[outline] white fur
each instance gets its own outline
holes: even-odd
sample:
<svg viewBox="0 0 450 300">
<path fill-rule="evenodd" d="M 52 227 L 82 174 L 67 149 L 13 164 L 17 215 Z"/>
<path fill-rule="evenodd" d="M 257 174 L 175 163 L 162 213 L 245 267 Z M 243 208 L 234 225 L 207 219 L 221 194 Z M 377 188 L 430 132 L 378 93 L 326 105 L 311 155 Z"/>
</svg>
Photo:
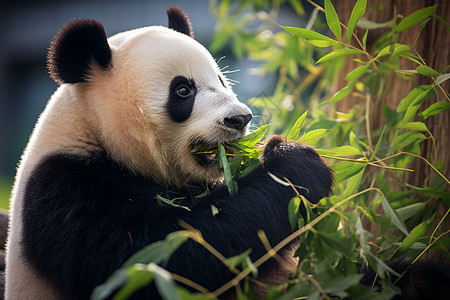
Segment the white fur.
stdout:
<svg viewBox="0 0 450 300">
<path fill-rule="evenodd" d="M 226 127 L 222 122 L 225 117 L 250 114 L 249 108 L 237 100 L 230 87 L 224 88 L 218 78 L 220 70 L 207 50 L 192 38 L 164 27 L 154 26 L 121 33 L 109 39 L 112 55 L 112 69 L 105 71 L 96 65 L 92 66 L 89 83 L 64 84 L 55 92 L 38 121 L 20 163 L 11 200 L 11 217 L 6 260 L 6 299 L 60 299 L 57 293 L 33 271 L 21 255 L 22 208 L 24 188 L 31 172 L 43 156 L 61 149 L 88 156 L 88 150 L 96 150 L 91 144 L 96 143 L 107 149 L 114 159 L 129 167 L 136 172 L 152 177 L 162 184 L 182 184 L 196 179 L 205 180 L 216 178 L 220 175 L 217 170 L 210 170 L 199 166 L 190 153 L 190 142 L 197 137 L 213 142 L 221 142 L 240 138 L 241 134 Z M 195 80 L 197 94 L 191 117 L 186 122 L 176 123 L 170 119 L 164 107 L 167 102 L 170 82 L 176 75 Z"/>
</svg>

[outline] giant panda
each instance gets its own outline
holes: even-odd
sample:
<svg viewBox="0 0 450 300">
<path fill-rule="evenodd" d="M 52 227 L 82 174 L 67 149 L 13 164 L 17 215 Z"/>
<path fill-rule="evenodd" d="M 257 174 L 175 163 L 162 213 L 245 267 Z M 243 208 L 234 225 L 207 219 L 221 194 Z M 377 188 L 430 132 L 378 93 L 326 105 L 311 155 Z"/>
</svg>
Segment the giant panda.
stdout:
<svg viewBox="0 0 450 300">
<path fill-rule="evenodd" d="M 48 57 L 48 66 L 51 76 L 60 86 L 52 96 L 37 123 L 21 159 L 12 195 L 6 263 L 6 299 L 88 299 L 94 288 L 103 282 L 132 255 L 149 244 L 164 239 L 168 234 L 182 229 L 180 220 L 199 230 L 206 241 L 226 257 L 231 257 L 250 249 L 253 262 L 267 252 L 256 232 L 263 229 L 271 245 L 275 245 L 293 232 L 288 218 L 288 203 L 295 194 L 294 189 L 275 182 L 268 172 L 280 178 L 285 177 L 295 185 L 305 187 L 299 191 L 313 203 L 328 195 L 332 184 L 332 171 L 311 147 L 288 141 L 276 136 L 269 139 L 262 150 L 261 163 L 254 171 L 237 181 L 238 193 L 231 197 L 224 184 L 217 159 L 207 154 L 195 156 L 190 151 L 197 143 L 214 144 L 236 140 L 247 134 L 252 113 L 249 107 L 239 101 L 209 52 L 195 40 L 189 19 L 180 8 L 172 7 L 168 10 L 169 27 L 153 26 L 120 33 L 108 38 L 102 25 L 93 19 L 74 20 L 61 29 L 52 42 Z M 217 258 L 196 242 L 188 240 L 171 257 L 164 268 L 189 279 L 213 292 L 235 276 Z M 182 203 L 188 210 L 158 203 L 155 199 L 157 194 L 167 198 L 185 197 Z M 155 299 L 159 297 L 155 286 L 149 286 L 138 292 L 137 299 Z M 260 267 L 260 277 L 268 276 L 279 266 L 272 262 Z M 206 196 L 197 198 L 207 187 L 211 192 Z M 211 204 L 219 210 L 217 214 L 212 213 Z"/>
</svg>

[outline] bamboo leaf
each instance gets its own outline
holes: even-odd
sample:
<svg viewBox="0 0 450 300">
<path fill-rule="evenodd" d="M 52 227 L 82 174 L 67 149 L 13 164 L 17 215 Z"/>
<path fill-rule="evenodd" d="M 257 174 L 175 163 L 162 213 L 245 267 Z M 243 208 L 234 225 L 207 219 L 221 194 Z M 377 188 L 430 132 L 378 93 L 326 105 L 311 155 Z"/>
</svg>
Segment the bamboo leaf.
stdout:
<svg viewBox="0 0 450 300">
<path fill-rule="evenodd" d="M 355 193 L 360 185 L 361 180 L 364 174 L 365 167 L 363 164 L 364 168 L 361 169 L 361 171 L 350 177 L 347 181 L 345 191 L 342 195 L 342 196 L 347 197 Z"/>
<path fill-rule="evenodd" d="M 433 87 L 430 85 L 427 85 L 423 86 L 419 86 L 415 88 L 411 91 L 408 94 L 399 104 L 397 108 L 397 112 L 401 112 L 406 111 L 411 104 L 417 97 L 419 95 L 423 92 L 427 90 L 429 90 Z"/>
<path fill-rule="evenodd" d="M 413 62 L 418 65 L 421 65 L 422 63 L 418 57 L 408 52 L 409 53 L 403 53 L 399 55 L 404 58 Z"/>
<path fill-rule="evenodd" d="M 215 206 L 211 204 L 211 212 L 213 216 L 216 216 L 219 212 L 218 208 Z"/>
<path fill-rule="evenodd" d="M 155 198 L 156 200 L 167 204 L 174 207 L 182 208 L 188 211 L 192 211 L 191 210 L 189 207 L 181 205 L 179 205 L 173 202 L 177 199 L 175 199 L 171 200 L 163 197 L 160 195 L 156 195 Z"/>
<path fill-rule="evenodd" d="M 386 275 L 388 272 L 395 275 L 396 276 L 400 276 L 400 274 L 398 273 L 389 266 L 378 257 L 369 251 L 367 254 L 367 258 L 369 263 L 374 270 L 376 270 L 376 274 L 382 279 L 386 278 Z M 380 294 L 379 293 L 380 298 L 376 297 L 375 299 L 391 299 L 394 294 L 387 296 Z"/>
<path fill-rule="evenodd" d="M 296 36 L 297 36 L 304 39 L 309 42 L 314 44 L 315 43 L 320 47 L 327 47 L 337 43 L 336 41 L 328 37 L 314 31 L 306 29 L 293 27 L 283 26 L 280 25 L 282 28 Z"/>
<path fill-rule="evenodd" d="M 231 196 L 233 196 L 237 194 L 237 188 L 231 173 L 230 167 L 227 160 L 226 153 L 225 149 L 222 144 L 219 144 L 218 149 L 219 158 L 219 162 L 221 167 L 224 172 L 225 181 L 229 192 Z"/>
<path fill-rule="evenodd" d="M 402 55 L 411 50 L 411 47 L 407 45 L 395 43 L 393 47 L 392 53 L 392 57 L 394 57 L 398 55 Z"/>
<path fill-rule="evenodd" d="M 305 215 L 303 215 L 305 222 L 306 223 L 312 222 L 311 221 L 311 219 L 313 215 L 313 212 L 311 207 L 309 203 L 305 197 L 301 196 L 300 198 L 302 205 L 305 209 Z"/>
<path fill-rule="evenodd" d="M 360 19 L 365 13 L 367 2 L 367 0 L 358 0 L 353 8 L 348 24 L 347 32 L 347 36 L 349 43 L 350 43 L 352 35 L 355 29 L 357 24 Z"/>
<path fill-rule="evenodd" d="M 401 126 L 404 126 L 407 122 L 413 118 L 428 94 L 431 90 L 433 88 L 431 88 L 424 91 L 417 95 L 417 96 L 412 102 L 407 109 Z"/>
<path fill-rule="evenodd" d="M 114 300 L 128 299 L 130 296 L 138 290 L 147 285 L 153 280 L 153 275 L 151 271 L 145 267 L 147 265 L 138 264 L 131 267 L 127 270 L 128 275 L 128 279 L 127 281 L 114 296 Z"/>
<path fill-rule="evenodd" d="M 370 68 L 370 64 L 366 64 L 358 67 L 351 71 L 344 79 L 348 81 L 352 81 L 359 78 L 360 77 Z"/>
<path fill-rule="evenodd" d="M 416 11 L 403 19 L 398 25 L 395 29 L 395 32 L 399 33 L 421 22 L 433 14 L 437 7 L 437 5 L 427 7 Z"/>
<path fill-rule="evenodd" d="M 268 170 L 267 174 L 276 182 L 287 187 L 291 186 L 290 185 L 288 182 L 284 181 L 276 176 L 270 172 Z"/>
<path fill-rule="evenodd" d="M 289 220 L 291 227 L 291 228 L 293 231 L 298 227 L 298 223 L 299 211 L 301 201 L 300 198 L 296 197 L 295 197 L 291 199 L 288 206 L 288 212 Z"/>
<path fill-rule="evenodd" d="M 423 65 L 416 68 L 416 69 L 418 73 L 424 76 L 429 76 L 427 77 L 434 76 L 438 76 L 439 74 L 438 72 L 429 67 L 425 65 Z"/>
<path fill-rule="evenodd" d="M 352 131 L 351 131 L 349 136 L 350 144 L 355 148 L 361 150 L 358 140 L 358 139 L 354 132 Z"/>
<path fill-rule="evenodd" d="M 431 116 L 445 111 L 450 110 L 450 103 L 448 102 L 441 101 L 439 102 L 433 103 L 433 104 L 423 111 L 420 115 L 423 119 L 426 119 Z"/>
<path fill-rule="evenodd" d="M 427 187 L 423 188 L 417 187 L 406 183 L 405 186 L 416 192 L 422 193 L 423 194 L 429 197 L 445 199 L 445 200 L 450 199 L 450 195 L 449 193 L 445 191 L 441 191 L 436 189 L 431 189 Z"/>
<path fill-rule="evenodd" d="M 373 159 L 376 155 L 382 142 L 383 137 L 386 127 L 386 125 L 384 126 L 379 139 L 378 140 L 373 152 L 370 157 L 369 160 L 370 161 L 374 160 Z"/>
<path fill-rule="evenodd" d="M 410 205 L 406 206 L 396 209 L 396 213 L 404 220 L 408 220 L 410 218 L 419 214 L 423 210 L 426 205 L 426 203 L 424 202 L 420 202 L 418 203 L 414 203 Z"/>
<path fill-rule="evenodd" d="M 176 285 L 169 272 L 155 264 L 156 263 L 151 263 L 149 266 L 152 272 L 156 286 L 159 292 L 163 299 L 177 300 L 181 300 L 181 298 L 176 291 Z"/>
<path fill-rule="evenodd" d="M 178 249 L 189 237 L 188 233 L 185 231 L 180 231 L 169 234 L 164 240 L 156 242 L 142 249 L 132 256 L 124 263 L 123 267 L 126 268 L 138 263 L 145 264 L 152 262 L 156 263 L 160 263 L 168 259 L 174 251 Z"/>
<path fill-rule="evenodd" d="M 321 239 L 322 237 L 322 241 L 329 245 L 331 248 L 337 250 L 342 253 L 346 253 L 349 251 L 349 247 L 350 246 L 345 243 L 345 239 L 340 239 L 336 237 L 333 234 L 320 231 L 316 231 L 316 233 Z M 361 276 L 359 276 L 360 280 Z"/>
<path fill-rule="evenodd" d="M 415 131 L 419 131 L 428 132 L 428 128 L 427 127 L 424 123 L 420 122 L 408 122 L 401 128 L 408 129 Z"/>
<path fill-rule="evenodd" d="M 409 54 L 409 50 L 412 48 L 410 46 L 398 43 L 395 43 L 384 47 L 377 55 L 375 59 L 388 55 L 392 55 L 392 57 L 393 57 L 397 55 L 404 55 Z"/>
<path fill-rule="evenodd" d="M 327 129 L 317 129 L 308 132 L 302 135 L 299 139 L 299 140 L 303 140 L 307 142 L 309 145 L 313 146 L 323 137 L 327 134 Z"/>
<path fill-rule="evenodd" d="M 326 19 L 328 25 L 330 29 L 336 37 L 340 40 L 341 40 L 341 27 L 338 16 L 332 3 L 331 0 L 325 0 L 324 6 Z"/>
<path fill-rule="evenodd" d="M 321 103 L 318 107 L 331 103 L 336 102 L 342 99 L 348 95 L 353 89 L 356 83 L 356 81 L 351 81 L 348 85 L 340 90 L 331 98 Z"/>
<path fill-rule="evenodd" d="M 419 241 L 419 239 L 425 235 L 430 227 L 431 227 L 435 215 L 432 216 L 432 217 L 422 223 L 421 223 L 414 228 L 409 235 L 405 237 L 405 238 L 393 254 L 392 257 L 393 259 L 399 257 L 405 253 L 414 243 Z"/>
<path fill-rule="evenodd" d="M 257 168 L 260 164 L 260 160 L 258 158 L 254 158 L 256 159 L 247 160 L 246 167 L 243 171 L 240 172 L 239 177 L 240 178 L 241 178 L 247 175 L 252 171 Z"/>
<path fill-rule="evenodd" d="M 386 214 L 390 216 L 393 223 L 403 234 L 408 235 L 408 231 L 405 224 L 404 223 L 398 216 L 389 203 L 383 194 L 381 194 L 381 199 L 382 197 L 381 203 L 384 210 Z"/>
<path fill-rule="evenodd" d="M 120 269 L 116 271 L 106 280 L 106 282 L 96 287 L 93 292 L 91 296 L 91 300 L 101 300 L 106 299 L 115 291 L 126 283 L 129 277 L 127 271 L 123 269 Z"/>
<path fill-rule="evenodd" d="M 332 45 L 329 41 L 319 40 L 304 40 L 307 42 L 317 47 L 328 47 Z M 334 45 L 335 43 L 336 43 L 335 41 Z"/>
<path fill-rule="evenodd" d="M 364 29 L 371 30 L 390 27 L 393 22 L 393 20 L 390 20 L 386 22 L 382 23 L 378 23 L 368 20 L 364 18 L 362 18 L 358 21 L 357 26 Z"/>
<path fill-rule="evenodd" d="M 419 33 L 422 32 L 422 31 L 425 27 L 427 23 L 432 19 L 430 18 L 425 19 L 423 22 L 420 23 L 419 32 Z"/>
<path fill-rule="evenodd" d="M 364 52 L 360 50 L 354 49 L 345 48 L 343 49 L 338 49 L 334 51 L 329 53 L 321 58 L 316 62 L 317 64 L 320 63 L 334 59 L 345 56 L 357 54 L 363 54 Z"/>
<path fill-rule="evenodd" d="M 147 264 L 152 263 L 150 264 L 162 263 L 168 259 L 172 254 L 176 250 L 188 239 L 189 235 L 187 231 L 179 231 L 170 234 L 163 240 L 152 244 L 139 251 L 128 259 L 123 265 L 122 268 L 113 273 L 103 284 L 96 287 L 92 295 L 92 299 L 98 300 L 107 298 L 120 287 L 122 287 L 114 299 L 125 299 L 135 291 L 151 281 L 153 277 L 152 270 L 147 269 Z"/>
<path fill-rule="evenodd" d="M 436 80 L 436 85 L 440 84 L 445 81 L 449 79 L 450 79 L 450 73 L 447 73 L 443 74 L 437 77 Z"/>
<path fill-rule="evenodd" d="M 393 139 L 392 146 L 392 152 L 394 152 L 397 150 L 401 149 L 410 145 L 416 142 L 420 142 L 428 138 L 422 134 L 417 132 L 412 131 L 398 136 Z"/>
<path fill-rule="evenodd" d="M 368 34 L 369 29 L 367 29 L 363 37 L 362 41 L 364 49 L 366 49 L 366 46 Z"/>
<path fill-rule="evenodd" d="M 342 146 L 334 148 L 328 150 L 322 149 L 316 149 L 319 154 L 322 155 L 326 155 L 343 156 L 347 156 L 362 155 L 361 151 L 355 147 L 346 145 L 347 146 Z"/>
<path fill-rule="evenodd" d="M 364 170 L 367 164 L 354 162 L 345 161 L 341 161 L 341 162 L 336 163 L 331 166 L 334 171 L 336 172 L 336 177 L 335 175 L 336 182 L 339 182 L 356 175 Z"/>
<path fill-rule="evenodd" d="M 307 111 L 301 115 L 297 120 L 294 125 L 291 129 L 287 139 L 296 139 L 300 133 L 301 127 L 307 115 Z"/>
<path fill-rule="evenodd" d="M 447 30 L 448 31 L 450 32 L 450 26 L 442 17 L 437 14 L 435 14 L 434 17 L 438 20 L 443 23 Z"/>
<path fill-rule="evenodd" d="M 252 148 L 253 147 L 262 139 L 267 132 L 269 128 L 270 124 L 268 124 L 260 127 L 251 133 L 243 137 L 237 141 L 229 144 L 235 144 L 238 146 L 242 144 Z"/>
<path fill-rule="evenodd" d="M 232 257 L 226 259 L 232 265 L 236 267 L 240 265 L 244 262 L 245 262 L 247 256 L 249 256 L 252 251 L 253 250 L 249 249 L 248 250 L 242 253 Z"/>
</svg>

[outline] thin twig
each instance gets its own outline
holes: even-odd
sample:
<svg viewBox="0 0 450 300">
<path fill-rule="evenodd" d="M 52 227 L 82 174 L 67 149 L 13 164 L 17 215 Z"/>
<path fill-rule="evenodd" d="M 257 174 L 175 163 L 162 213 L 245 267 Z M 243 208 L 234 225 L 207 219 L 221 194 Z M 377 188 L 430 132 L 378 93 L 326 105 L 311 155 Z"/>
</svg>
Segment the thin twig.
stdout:
<svg viewBox="0 0 450 300">
<path fill-rule="evenodd" d="M 174 273 L 170 273 L 171 277 L 175 280 L 188 286 L 193 288 L 198 291 L 204 294 L 210 294 L 211 292 L 202 286 L 191 280 L 179 275 Z"/>
<path fill-rule="evenodd" d="M 235 267 L 218 251 L 211 245 L 207 242 L 204 239 L 199 230 L 196 229 L 184 221 L 180 219 L 179 224 L 180 226 L 185 229 L 190 233 L 189 237 L 204 247 L 217 258 L 231 271 L 236 274 L 240 274 L 240 270 L 239 270 Z M 267 285 L 253 278 L 248 278 L 250 281 L 260 286 L 265 287 Z"/>
<path fill-rule="evenodd" d="M 344 161 L 348 161 L 353 162 L 366 164 L 372 166 L 378 167 L 384 169 L 396 170 L 403 171 L 414 172 L 414 170 L 410 169 L 395 167 L 388 166 L 382 165 L 378 165 L 377 162 L 370 162 L 366 160 L 360 160 L 347 158 L 335 156 L 327 155 L 323 155 L 323 154 L 319 156 L 326 158 L 339 160 Z"/>
<path fill-rule="evenodd" d="M 306 279 L 310 281 L 319 291 L 324 299 L 331 299 L 327 294 L 325 291 L 315 279 L 311 276 L 307 276 Z"/>
<path fill-rule="evenodd" d="M 450 208 L 449 208 L 438 224 L 431 235 L 430 238 L 429 245 L 432 241 L 433 237 L 437 230 L 440 226 L 449 213 L 450 212 Z"/>
<path fill-rule="evenodd" d="M 421 156 L 415 154 L 404 152 L 400 152 L 400 153 L 422 159 L 424 161 L 440 176 L 450 185 L 450 180 L 448 179 L 438 170 L 426 159 Z"/>
<path fill-rule="evenodd" d="M 373 151 L 373 145 L 371 136 L 370 123 L 370 103 L 371 101 L 370 94 L 366 93 L 366 108 L 365 106 L 366 130 L 367 136 L 370 149 Z"/>
</svg>

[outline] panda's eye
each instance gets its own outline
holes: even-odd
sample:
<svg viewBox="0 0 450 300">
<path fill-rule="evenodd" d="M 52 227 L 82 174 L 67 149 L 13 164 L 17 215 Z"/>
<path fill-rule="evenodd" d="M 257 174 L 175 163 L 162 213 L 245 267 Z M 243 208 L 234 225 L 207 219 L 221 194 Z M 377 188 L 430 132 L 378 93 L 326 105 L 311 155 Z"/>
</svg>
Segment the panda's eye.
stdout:
<svg viewBox="0 0 450 300">
<path fill-rule="evenodd" d="M 182 97 L 186 97 L 190 95 L 191 93 L 191 88 L 185 85 L 182 85 L 178 87 L 176 91 L 179 96 Z"/>
</svg>

